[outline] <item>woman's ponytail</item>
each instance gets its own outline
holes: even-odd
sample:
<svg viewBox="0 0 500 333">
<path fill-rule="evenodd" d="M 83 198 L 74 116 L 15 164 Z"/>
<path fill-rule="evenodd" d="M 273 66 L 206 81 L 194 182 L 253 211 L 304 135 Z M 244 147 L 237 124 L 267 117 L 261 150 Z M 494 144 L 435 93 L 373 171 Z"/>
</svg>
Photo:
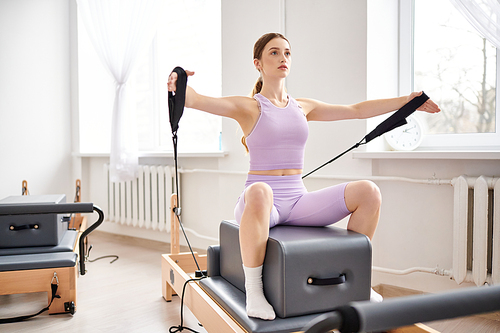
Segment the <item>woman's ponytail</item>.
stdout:
<svg viewBox="0 0 500 333">
<path fill-rule="evenodd" d="M 259 93 L 260 93 L 263 84 L 262 77 L 259 77 L 255 84 L 253 89 L 252 92 L 252 97 Z"/>
<path fill-rule="evenodd" d="M 246 137 L 243 135 L 241 139 L 241 143 L 242 143 L 246 150 L 247 155 L 249 152 L 248 145 L 247 147 L 246 141 Z"/>
</svg>

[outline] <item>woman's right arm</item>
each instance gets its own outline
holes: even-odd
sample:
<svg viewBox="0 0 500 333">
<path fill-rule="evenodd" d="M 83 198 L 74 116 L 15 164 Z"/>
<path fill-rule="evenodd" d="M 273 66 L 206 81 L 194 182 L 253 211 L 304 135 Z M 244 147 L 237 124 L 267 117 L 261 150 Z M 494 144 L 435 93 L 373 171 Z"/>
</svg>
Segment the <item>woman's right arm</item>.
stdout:
<svg viewBox="0 0 500 333">
<path fill-rule="evenodd" d="M 191 87 L 187 85 L 185 106 L 191 108 L 207 112 L 212 114 L 231 118 L 236 120 L 240 125 L 244 133 L 247 134 L 251 131 L 259 115 L 257 103 L 253 98 L 241 96 L 219 97 L 211 97 L 199 94 Z M 169 78 L 168 87 L 168 91 L 175 91 L 176 87 L 177 75 L 174 71 Z M 194 74 L 194 72 L 186 71 L 187 75 L 190 76 Z"/>
<path fill-rule="evenodd" d="M 238 120 L 242 113 L 247 113 L 248 110 L 255 101 L 248 97 L 239 96 L 221 97 L 212 97 L 199 94 L 191 87 L 187 86 L 185 107 L 191 108 L 217 115 L 232 118 Z"/>
</svg>

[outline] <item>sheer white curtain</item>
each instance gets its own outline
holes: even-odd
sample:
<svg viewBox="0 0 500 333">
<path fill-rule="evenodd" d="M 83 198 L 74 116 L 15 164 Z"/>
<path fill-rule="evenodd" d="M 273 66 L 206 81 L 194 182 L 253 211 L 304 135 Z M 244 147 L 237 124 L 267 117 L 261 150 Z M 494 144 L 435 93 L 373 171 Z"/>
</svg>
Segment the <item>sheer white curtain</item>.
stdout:
<svg viewBox="0 0 500 333">
<path fill-rule="evenodd" d="M 481 35 L 498 48 L 500 48 L 500 4 L 499 0 L 450 0 L 451 2 L 467 19 L 479 32 Z"/>
<path fill-rule="evenodd" d="M 157 20 L 166 0 L 77 0 L 79 14 L 83 22 L 92 43 L 98 55 L 105 67 L 113 77 L 116 85 L 112 117 L 110 164 L 110 175 L 112 181 L 122 181 L 134 179 L 137 175 L 138 157 L 136 118 L 134 96 L 128 80 L 138 57 L 150 45 L 155 32 Z"/>
</svg>

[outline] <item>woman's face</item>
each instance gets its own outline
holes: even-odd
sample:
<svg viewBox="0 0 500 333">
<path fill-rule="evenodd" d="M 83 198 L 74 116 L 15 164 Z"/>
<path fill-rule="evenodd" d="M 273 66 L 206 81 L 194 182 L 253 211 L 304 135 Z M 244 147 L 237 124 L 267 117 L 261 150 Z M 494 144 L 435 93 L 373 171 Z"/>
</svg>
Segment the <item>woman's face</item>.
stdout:
<svg viewBox="0 0 500 333">
<path fill-rule="evenodd" d="M 254 65 L 261 73 L 263 77 L 266 76 L 279 77 L 284 78 L 289 74 L 291 66 L 291 54 L 290 47 L 287 41 L 281 38 L 277 37 L 268 42 L 264 48 L 261 59 L 254 59 Z"/>
</svg>

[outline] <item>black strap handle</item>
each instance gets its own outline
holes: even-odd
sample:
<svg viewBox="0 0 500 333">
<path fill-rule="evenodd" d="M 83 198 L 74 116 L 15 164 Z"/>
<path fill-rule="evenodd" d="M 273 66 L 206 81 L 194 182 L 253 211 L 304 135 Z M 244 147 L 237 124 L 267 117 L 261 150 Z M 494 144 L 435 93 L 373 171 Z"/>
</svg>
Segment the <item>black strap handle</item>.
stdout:
<svg viewBox="0 0 500 333">
<path fill-rule="evenodd" d="M 9 230 L 14 231 L 18 231 L 32 229 L 39 229 L 39 225 L 37 224 L 28 224 L 24 225 L 20 225 L 18 226 L 12 225 L 10 225 Z"/>
<path fill-rule="evenodd" d="M 179 126 L 179 122 L 183 114 L 185 103 L 187 83 L 187 75 L 184 69 L 178 66 L 173 69 L 172 73 L 176 73 L 178 77 L 177 79 L 176 92 L 168 92 L 168 104 L 170 121 L 172 133 L 175 134 L 177 131 Z"/>
<path fill-rule="evenodd" d="M 365 143 L 369 142 L 375 138 L 383 134 L 407 123 L 406 118 L 427 101 L 429 98 L 423 91 L 421 95 L 414 98 L 402 107 L 392 115 L 380 124 L 373 130 L 364 137 Z"/>
<path fill-rule="evenodd" d="M 329 278 L 319 278 L 309 277 L 306 282 L 310 285 L 324 285 L 322 286 L 329 285 L 338 285 L 346 282 L 346 278 L 345 274 L 341 274 L 337 277 Z"/>
</svg>

